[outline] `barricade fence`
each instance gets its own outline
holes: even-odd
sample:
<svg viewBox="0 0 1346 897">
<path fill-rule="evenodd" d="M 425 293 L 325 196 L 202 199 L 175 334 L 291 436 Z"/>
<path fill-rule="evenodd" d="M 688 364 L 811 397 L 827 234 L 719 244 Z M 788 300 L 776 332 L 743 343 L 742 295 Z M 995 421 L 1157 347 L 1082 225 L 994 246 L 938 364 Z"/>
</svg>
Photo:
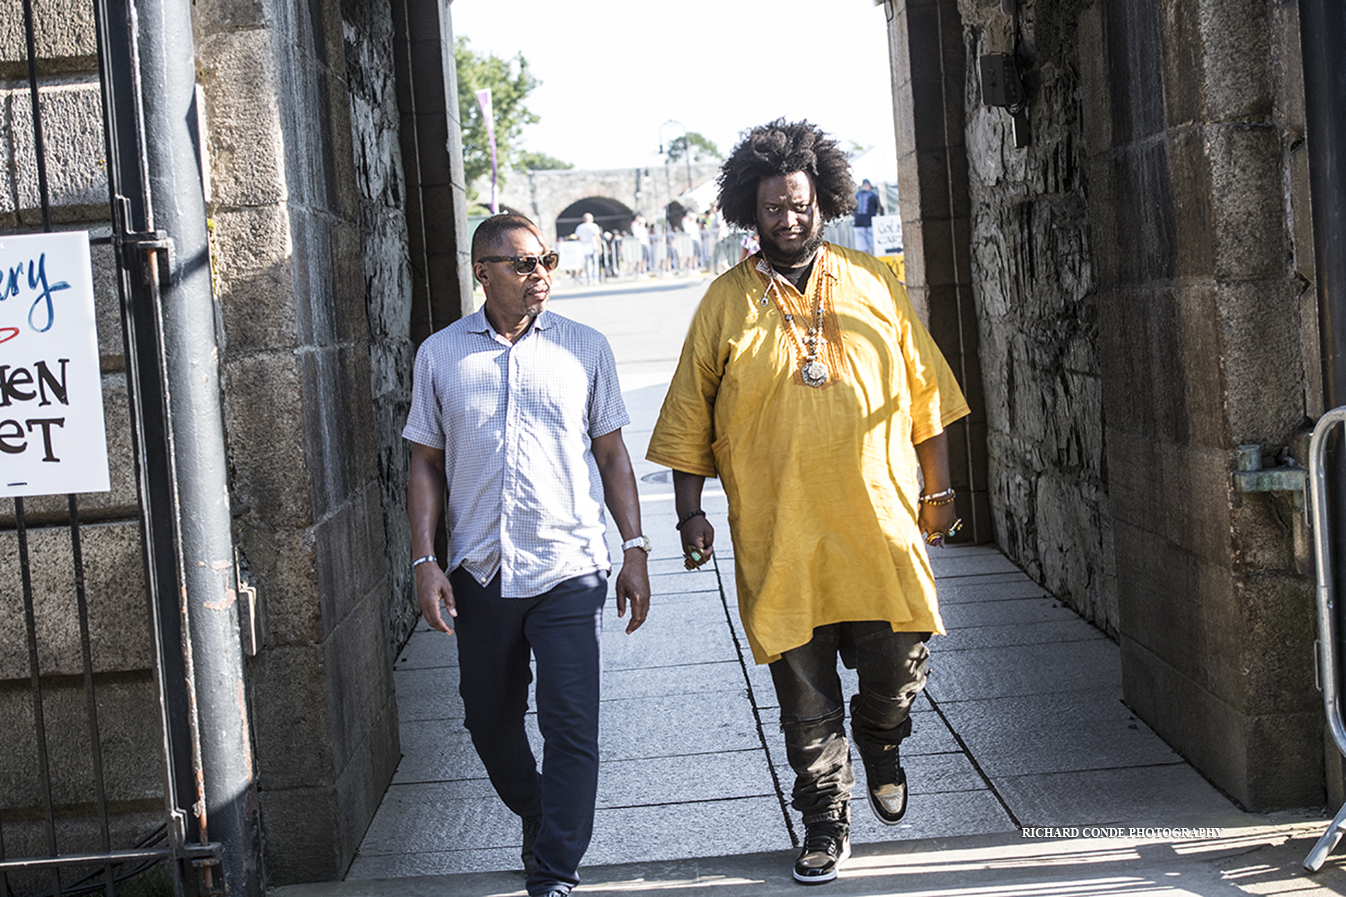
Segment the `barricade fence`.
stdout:
<svg viewBox="0 0 1346 897">
<path fill-rule="evenodd" d="M 684 274 L 700 270 L 718 275 L 742 260 L 748 232 L 733 229 L 717 239 L 710 231 L 695 234 L 651 227 L 648 238 L 642 239 L 629 233 L 613 234 L 602 242 L 601 249 L 588 254 L 570 240 L 563 240 L 558 245 L 562 257 L 560 272 L 579 282 L 590 284 L 649 276 Z M 845 218 L 825 224 L 825 238 L 832 244 L 852 248 L 856 245 L 852 220 Z"/>
</svg>

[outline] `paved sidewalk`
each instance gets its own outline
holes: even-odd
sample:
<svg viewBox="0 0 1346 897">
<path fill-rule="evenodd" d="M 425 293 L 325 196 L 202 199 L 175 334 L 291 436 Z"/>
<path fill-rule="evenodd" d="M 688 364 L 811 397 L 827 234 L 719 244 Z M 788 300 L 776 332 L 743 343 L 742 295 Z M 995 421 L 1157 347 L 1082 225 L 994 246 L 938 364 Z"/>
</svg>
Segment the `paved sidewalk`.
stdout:
<svg viewBox="0 0 1346 897">
<path fill-rule="evenodd" d="M 788 877 L 793 851 L 585 867 L 577 895 L 639 895 L 643 897 L 764 897 L 812 894 L 822 897 L 949 897 L 968 894 L 977 897 L 1203 897 L 1292 894 L 1296 897 L 1322 897 L 1346 893 L 1346 874 L 1336 860 L 1312 877 L 1298 867 L 1321 827 L 1303 823 L 1227 828 L 1215 839 L 1024 839 L 1016 833 L 858 845 L 836 881 L 805 891 Z M 360 880 L 292 886 L 276 890 L 275 897 L 520 897 L 525 894 L 521 872 L 485 872 Z"/>
<path fill-rule="evenodd" d="M 1241 813 L 1121 703 L 1119 648 L 989 547 L 957 547 L 932 554 L 949 635 L 932 639 L 932 674 L 902 753 L 912 792 L 908 816 L 896 827 L 880 826 L 863 802 L 863 770 L 852 812 L 855 854 L 828 895 L 929 894 L 1029 895 L 1346 893 L 1346 860 L 1336 855 L 1312 878 L 1297 867 L 1327 823 L 1321 812 L 1273 818 Z M 709 480 L 704 505 L 719 537 L 714 565 L 695 572 L 681 570 L 669 474 L 642 459 L 687 320 L 705 284 L 659 285 L 553 299 L 553 310 L 601 327 L 614 343 L 633 420 L 625 434 L 640 480 L 645 531 L 652 537 L 652 608 L 646 626 L 627 637 L 613 607 L 605 617 L 600 789 L 595 833 L 578 894 L 655 893 L 742 895 L 798 893 L 788 874 L 801 826 L 787 802 L 791 785 L 769 673 L 753 664 L 738 616 L 724 495 Z M 519 821 L 496 798 L 461 724 L 454 639 L 420 627 L 395 664 L 403 759 L 345 882 L 281 888 L 286 897 L 521 894 Z"/>
</svg>

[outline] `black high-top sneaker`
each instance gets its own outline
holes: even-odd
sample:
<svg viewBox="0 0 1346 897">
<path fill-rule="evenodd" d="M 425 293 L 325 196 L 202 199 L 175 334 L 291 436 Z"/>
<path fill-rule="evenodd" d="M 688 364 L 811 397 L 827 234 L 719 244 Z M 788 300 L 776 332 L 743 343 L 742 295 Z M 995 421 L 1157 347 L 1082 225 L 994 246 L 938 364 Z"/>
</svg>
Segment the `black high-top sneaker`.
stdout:
<svg viewBox="0 0 1346 897">
<path fill-rule="evenodd" d="M 907 810 L 908 790 L 905 772 L 900 763 L 898 745 L 888 745 L 877 751 L 859 751 L 865 771 L 867 792 L 869 804 L 875 815 L 883 824 L 894 825 L 901 820 Z"/>
<path fill-rule="evenodd" d="M 839 866 L 850 856 L 850 848 L 848 815 L 843 814 L 843 818 L 807 824 L 803 847 L 794 865 L 793 876 L 796 881 L 805 884 L 819 884 L 835 880 Z"/>
</svg>

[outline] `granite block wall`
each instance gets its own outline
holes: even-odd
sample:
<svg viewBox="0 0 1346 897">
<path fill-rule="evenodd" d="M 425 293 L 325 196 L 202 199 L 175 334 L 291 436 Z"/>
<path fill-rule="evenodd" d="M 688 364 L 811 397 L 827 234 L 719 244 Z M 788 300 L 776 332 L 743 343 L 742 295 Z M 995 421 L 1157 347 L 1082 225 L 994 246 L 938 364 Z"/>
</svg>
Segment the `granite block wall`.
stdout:
<svg viewBox="0 0 1346 897">
<path fill-rule="evenodd" d="M 1291 72 L 1299 70 L 1297 28 L 1286 27 L 1290 4 L 1244 1 L 1212 7 L 1201 3 L 1097 5 L 1081 17 L 1086 39 L 1098 52 L 1085 78 L 1099 80 L 1097 131 L 1108 143 L 1089 146 L 1092 217 L 1109 220 L 1112 252 L 1099 253 L 1104 418 L 1112 489 L 1127 701 L 1157 730 L 1238 801 L 1255 808 L 1311 804 L 1322 799 L 1323 762 L 1317 694 L 1312 685 L 1312 583 L 1300 573 L 1294 550 L 1296 518 L 1283 498 L 1238 493 L 1231 484 L 1236 445 L 1260 443 L 1267 458 L 1278 458 L 1317 410 L 1316 318 L 1304 301 L 1313 256 L 1294 215 L 1307 189 L 1301 160 L 1302 92 Z M 1116 77 L 1120 59 L 1137 80 L 1162 87 L 1148 97 Z"/>
<path fill-rule="evenodd" d="M 409 450 L 400 433 L 410 406 L 410 375 L 414 353 L 410 338 L 412 289 L 406 197 L 409 193 L 403 169 L 395 66 L 388 64 L 396 56 L 394 20 L 384 4 L 348 0 L 343 7 L 343 27 L 359 205 L 361 275 L 368 325 L 374 447 L 379 475 L 390 580 L 389 609 L 390 637 L 395 649 L 405 641 L 418 616 L 412 595 L 414 584 L 407 561 L 412 554 L 406 519 L 406 485 L 409 475 Z"/>
<path fill-rule="evenodd" d="M 958 95 L 966 110 L 972 222 L 970 240 L 986 407 L 991 512 L 998 544 L 1027 572 L 1096 625 L 1115 636 L 1119 625 L 1108 529 L 1110 516 L 1102 411 L 1094 232 L 1090 218 L 1082 125 L 1082 93 L 1075 44 L 1077 4 L 1045 1 L 1024 6 L 1023 47 L 1036 62 L 1026 79 L 1033 98 L 1029 109 L 1032 145 L 1016 148 L 1008 111 L 983 104 L 977 71 L 972 65 Z M 1011 18 L 983 3 L 960 2 L 967 58 L 974 63 L 982 54 L 1011 52 L 1015 44 Z"/>
<path fill-rule="evenodd" d="M 1231 477 L 1237 445 L 1257 442 L 1274 464 L 1321 408 L 1296 5 L 1282 0 L 1089 2 L 1034 0 L 1019 5 L 1032 144 L 1017 148 L 1006 111 L 982 103 L 976 59 L 1015 48 L 1013 22 L 995 2 L 893 3 L 909 34 L 894 51 L 894 75 L 909 67 L 910 82 L 897 81 L 899 143 L 950 145 L 949 117 L 921 107 L 922 83 L 953 90 L 963 111 L 971 277 L 982 379 L 991 513 L 997 543 L 1030 574 L 1122 644 L 1126 700 L 1148 723 L 1238 802 L 1255 809 L 1315 804 L 1323 797 L 1322 725 L 1312 684 L 1312 588 L 1305 575 L 1304 535 L 1287 498 L 1236 492 Z M 956 252 L 932 265 L 931 236 L 947 242 L 946 211 L 926 186 L 950 181 L 948 158 L 917 154 L 903 199 L 913 280 L 957 282 Z M 939 54 L 913 30 L 923 20 L 939 33 Z"/>
<path fill-rule="evenodd" d="M 406 449 L 399 435 L 408 400 L 412 348 L 408 194 L 406 177 L 398 50 L 418 43 L 440 47 L 439 64 L 419 79 L 424 92 L 454 96 L 447 5 L 417 0 L 390 5 L 360 0 L 324 0 L 298 5 L 256 0 L 205 0 L 192 5 L 202 109 L 203 159 L 218 304 L 219 344 L 232 506 L 241 561 L 258 590 L 260 651 L 246 663 L 269 884 L 336 878 L 344 872 L 400 758 L 390 661 L 415 620 L 405 519 Z M 96 680 L 108 684 L 99 706 L 114 795 L 127 832 L 157 816 L 161 774 L 150 762 L 159 721 L 151 668 L 119 315 L 110 249 L 94 247 L 99 332 L 113 468 L 111 493 L 81 498 Z M 93 21 L 86 2 L 35 0 L 54 221 L 106 233 L 107 197 Z M 76 674 L 65 498 L 28 501 L 40 661 L 53 677 L 45 705 L 62 743 L 54 765 L 68 781 L 57 792 L 74 807 L 88 776 L 78 749 Z M 0 231 L 22 231 L 39 225 L 22 29 L 0 32 Z M 31 709 L 24 652 L 11 652 L 0 666 L 0 718 L 14 723 L 0 757 L 0 780 L 17 784 L 3 792 L 6 854 L 20 854 L 42 834 L 31 819 Z M 438 172 L 449 199 L 421 253 L 459 259 L 463 180 L 451 152 L 453 111 L 425 102 L 413 110 L 422 162 Z M 0 631 L 15 645 L 24 643 L 13 508 L 0 507 Z M 441 325 L 461 314 L 462 272 L 452 265 L 454 282 L 438 296 Z M 19 0 L 0 0 L 3 22 L 21 22 Z M 88 827 L 78 808 L 68 814 L 72 839 Z"/>
<path fill-rule="evenodd" d="M 218 250 L 225 400 L 233 497 L 242 553 L 259 590 L 262 651 L 248 662 L 268 884 L 331 879 L 344 873 L 400 757 L 390 670 L 395 647 L 407 627 L 405 564 L 389 565 L 389 552 L 407 558 L 400 494 L 406 486 L 388 419 L 404 404 L 409 371 L 406 236 L 391 57 L 392 21 L 388 8 L 373 3 L 242 4 L 204 3 L 198 16 L 198 54 L 208 113 L 213 215 Z M 313 817 L 332 820 L 315 830 Z"/>
<path fill-rule="evenodd" d="M 894 93 L 900 199 L 908 295 L 951 366 L 972 412 L 948 429 L 951 484 L 957 492 L 956 508 L 964 523 L 961 541 L 990 542 L 994 535 L 987 475 L 987 420 L 983 392 L 982 358 L 974 297 L 969 236 L 973 221 L 968 187 L 968 146 L 964 137 L 963 68 L 967 59 L 956 0 L 916 0 L 889 3 L 888 32 Z"/>
</svg>

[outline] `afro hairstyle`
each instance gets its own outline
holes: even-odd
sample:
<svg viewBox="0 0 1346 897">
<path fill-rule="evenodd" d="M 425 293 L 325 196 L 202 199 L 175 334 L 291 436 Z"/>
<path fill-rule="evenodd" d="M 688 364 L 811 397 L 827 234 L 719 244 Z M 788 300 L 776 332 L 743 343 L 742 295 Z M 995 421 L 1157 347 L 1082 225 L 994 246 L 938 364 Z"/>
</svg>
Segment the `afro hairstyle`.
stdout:
<svg viewBox="0 0 1346 897">
<path fill-rule="evenodd" d="M 720 208 L 728 223 L 751 229 L 757 226 L 757 193 L 759 182 L 764 178 L 804 171 L 812 180 L 819 209 L 824 221 L 834 220 L 852 212 L 857 207 L 847 154 L 820 129 L 807 121 L 787 122 L 780 118 L 770 123 L 751 129 L 734 148 L 721 169 L 718 178 Z"/>
</svg>

